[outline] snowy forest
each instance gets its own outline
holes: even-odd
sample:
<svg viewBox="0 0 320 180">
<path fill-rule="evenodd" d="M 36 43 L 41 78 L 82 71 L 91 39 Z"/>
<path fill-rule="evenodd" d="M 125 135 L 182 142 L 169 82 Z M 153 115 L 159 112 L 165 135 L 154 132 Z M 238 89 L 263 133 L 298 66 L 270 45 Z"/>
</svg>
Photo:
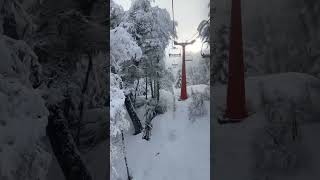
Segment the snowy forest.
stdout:
<svg viewBox="0 0 320 180">
<path fill-rule="evenodd" d="M 107 180 L 196 180 L 218 179 L 227 180 L 320 180 L 320 146 L 317 138 L 320 134 L 320 0 L 227 0 L 195 1 L 206 6 L 208 14 L 194 26 L 195 36 L 189 39 L 181 39 L 184 24 L 192 24 L 196 7 L 186 15 L 178 14 L 189 6 L 195 6 L 192 1 L 168 0 L 169 7 L 163 8 L 163 0 L 128 0 L 128 7 L 124 7 L 120 0 L 66 0 L 62 1 L 46 0 L 0 0 L 0 180 Z M 246 116 L 235 123 L 222 123 L 228 108 L 228 89 L 231 78 L 229 68 L 231 56 L 232 6 L 236 1 L 239 6 L 242 32 L 244 73 L 244 106 Z M 197 41 L 201 50 L 194 51 Z M 178 16 L 185 17 L 185 21 L 178 21 Z"/>
<path fill-rule="evenodd" d="M 111 180 L 186 179 L 209 179 L 209 130 L 209 58 L 203 58 L 199 52 L 194 54 L 188 52 L 187 56 L 193 56 L 193 61 L 187 64 L 187 88 L 189 97 L 186 101 L 179 100 L 181 84 L 181 57 L 169 58 L 168 53 L 172 47 L 173 40 L 179 36 L 174 27 L 178 26 L 179 22 L 174 21 L 167 9 L 161 8 L 152 1 L 148 0 L 133 0 L 128 11 L 115 2 L 111 1 L 110 14 L 111 19 L 110 36 L 110 106 Z M 203 42 L 208 39 L 208 25 L 198 21 L 199 25 L 198 31 Z M 201 154 L 194 154 L 195 150 Z"/>
<path fill-rule="evenodd" d="M 133 0 L 129 10 L 125 10 L 117 3 L 98 0 L 67 0 L 63 1 L 45 0 L 0 0 L 0 101 L 0 180 L 77 180 L 82 179 L 89 180 L 122 179 L 176 179 L 209 179 L 209 59 L 195 54 L 193 64 L 187 63 L 187 84 L 189 100 L 179 101 L 181 82 L 181 71 L 177 68 L 172 67 L 167 52 L 174 39 L 178 36 L 173 27 L 177 26 L 177 22 L 173 21 L 167 10 L 154 5 L 154 1 L 144 0 Z M 208 27 L 202 24 L 198 30 L 205 32 Z M 200 152 L 202 156 L 195 156 L 194 151 Z M 195 162 L 202 163 L 199 167 Z M 204 72 L 208 76 L 201 76 Z"/>
<path fill-rule="evenodd" d="M 259 180 L 271 179 L 276 180 L 314 180 L 319 179 L 320 175 L 318 170 L 320 159 L 319 153 L 320 147 L 318 140 L 320 125 L 319 121 L 320 107 L 320 65 L 320 35 L 320 2 L 315 0 L 302 1 L 298 0 L 242 0 L 241 4 L 245 78 L 245 98 L 248 117 L 235 124 L 221 124 L 216 120 L 222 117 L 225 112 L 229 70 L 231 23 L 232 4 L 239 1 L 213 0 L 211 4 L 211 17 L 213 24 L 210 32 L 213 45 L 211 49 L 212 55 L 210 72 L 211 82 L 211 99 L 213 104 L 210 108 L 212 122 L 211 127 L 212 154 L 213 178 L 218 179 L 231 180 L 235 179 L 244 180 L 252 179 Z"/>
<path fill-rule="evenodd" d="M 106 77 L 108 70 L 107 50 L 108 36 L 106 32 L 108 25 L 107 12 L 108 2 L 99 0 L 95 1 L 71 0 L 58 1 L 50 0 L 0 0 L 0 27 L 0 127 L 0 180 L 49 180 L 66 179 L 71 180 L 88 179 L 108 179 L 108 127 L 106 102 L 108 102 L 108 91 Z"/>
</svg>

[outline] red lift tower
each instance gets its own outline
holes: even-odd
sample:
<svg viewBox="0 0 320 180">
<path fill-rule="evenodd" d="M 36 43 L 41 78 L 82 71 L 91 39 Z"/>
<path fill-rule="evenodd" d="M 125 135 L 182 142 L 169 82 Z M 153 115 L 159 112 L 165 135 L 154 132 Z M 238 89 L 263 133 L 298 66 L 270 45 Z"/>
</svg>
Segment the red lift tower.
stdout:
<svg viewBox="0 0 320 180">
<path fill-rule="evenodd" d="M 194 40 L 190 42 L 179 43 L 175 41 L 174 40 L 174 45 L 178 45 L 182 46 L 182 68 L 181 85 L 181 91 L 180 100 L 186 100 L 188 98 L 187 94 L 186 79 L 186 75 L 185 58 L 185 48 L 186 46 L 194 43 L 196 41 Z"/>
<path fill-rule="evenodd" d="M 230 39 L 229 62 L 229 75 L 228 79 L 227 100 L 227 108 L 225 112 L 224 118 L 232 122 L 239 122 L 248 116 L 246 108 L 245 86 L 244 73 L 243 45 L 242 38 L 242 31 L 241 8 L 241 0 L 232 0 L 231 19 L 231 30 Z"/>
</svg>

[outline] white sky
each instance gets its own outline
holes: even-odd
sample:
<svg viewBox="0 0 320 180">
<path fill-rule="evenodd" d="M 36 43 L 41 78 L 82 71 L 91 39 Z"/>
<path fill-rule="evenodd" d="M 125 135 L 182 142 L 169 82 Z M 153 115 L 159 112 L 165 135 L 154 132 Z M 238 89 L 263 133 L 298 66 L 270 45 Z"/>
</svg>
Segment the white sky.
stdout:
<svg viewBox="0 0 320 180">
<path fill-rule="evenodd" d="M 209 9 L 208 5 L 211 0 L 174 0 L 174 13 L 175 19 L 178 23 L 177 29 L 178 35 L 178 41 L 184 41 L 189 40 L 197 32 L 197 28 L 199 24 L 202 20 L 208 20 Z M 155 0 L 154 5 L 163 8 L 167 9 L 170 14 L 172 19 L 172 10 L 171 6 L 172 0 Z M 199 52 L 201 48 L 201 41 L 197 40 L 193 45 L 187 46 L 186 50 L 188 51 Z M 121 5 L 125 10 L 129 9 L 132 0 L 114 0 L 116 3 Z"/>
</svg>

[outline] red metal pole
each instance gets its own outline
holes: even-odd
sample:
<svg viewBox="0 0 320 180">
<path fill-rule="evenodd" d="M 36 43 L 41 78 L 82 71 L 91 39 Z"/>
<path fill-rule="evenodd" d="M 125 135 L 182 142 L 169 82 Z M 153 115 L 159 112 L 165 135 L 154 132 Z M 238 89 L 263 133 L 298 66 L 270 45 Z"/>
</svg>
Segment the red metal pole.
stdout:
<svg viewBox="0 0 320 180">
<path fill-rule="evenodd" d="M 182 46 L 183 53 L 182 54 L 182 67 L 181 84 L 181 89 L 180 100 L 184 100 L 188 98 L 187 94 L 187 90 L 186 75 L 185 58 L 185 48 L 186 46 L 194 43 L 196 41 L 194 40 L 190 42 L 180 43 L 179 43 L 175 41 L 174 42 L 175 45 L 179 45 Z"/>
<path fill-rule="evenodd" d="M 185 59 L 185 45 L 182 45 L 182 52 L 183 50 L 182 57 L 182 75 L 181 90 L 180 100 L 184 100 L 188 98 L 187 95 L 186 79 L 186 74 Z"/>
<path fill-rule="evenodd" d="M 229 54 L 229 75 L 228 79 L 227 102 L 227 108 L 225 113 L 225 117 L 235 121 L 240 121 L 247 117 L 246 103 L 245 92 L 244 67 L 243 52 L 242 31 L 241 8 L 241 0 L 232 0 L 231 21 L 230 47 Z"/>
</svg>

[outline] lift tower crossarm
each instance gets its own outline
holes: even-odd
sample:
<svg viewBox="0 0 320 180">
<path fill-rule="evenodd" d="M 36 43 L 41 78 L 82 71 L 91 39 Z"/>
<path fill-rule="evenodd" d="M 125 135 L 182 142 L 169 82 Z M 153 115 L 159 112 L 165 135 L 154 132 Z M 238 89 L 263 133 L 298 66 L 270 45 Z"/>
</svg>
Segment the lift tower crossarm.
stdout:
<svg viewBox="0 0 320 180">
<path fill-rule="evenodd" d="M 180 42 L 180 43 L 176 41 L 174 41 L 174 45 L 186 46 L 194 43 L 196 41 L 194 40 L 190 42 Z"/>
</svg>

